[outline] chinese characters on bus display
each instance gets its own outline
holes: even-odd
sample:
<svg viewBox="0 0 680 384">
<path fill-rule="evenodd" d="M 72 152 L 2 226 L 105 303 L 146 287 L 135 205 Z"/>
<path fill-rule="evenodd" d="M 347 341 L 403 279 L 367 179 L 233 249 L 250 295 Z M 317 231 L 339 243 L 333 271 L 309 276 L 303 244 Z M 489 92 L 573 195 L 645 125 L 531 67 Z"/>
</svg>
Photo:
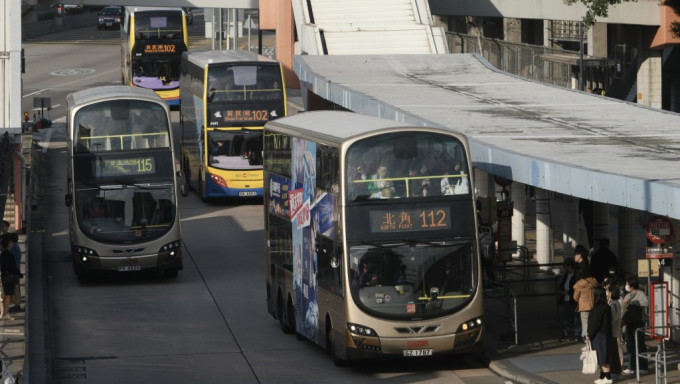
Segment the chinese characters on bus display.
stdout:
<svg viewBox="0 0 680 384">
<path fill-rule="evenodd" d="M 448 207 L 435 207 L 437 208 L 419 209 L 406 209 L 370 210 L 370 224 L 371 232 L 377 233 L 411 231 L 421 231 L 451 229 L 451 222 L 450 211 Z"/>
<path fill-rule="evenodd" d="M 101 177 L 120 176 L 127 176 L 145 174 L 152 174 L 156 172 L 155 159 L 152 157 L 145 157 L 143 158 L 113 159 L 101 159 L 97 161 L 96 165 L 98 169 L 97 175 Z"/>
</svg>

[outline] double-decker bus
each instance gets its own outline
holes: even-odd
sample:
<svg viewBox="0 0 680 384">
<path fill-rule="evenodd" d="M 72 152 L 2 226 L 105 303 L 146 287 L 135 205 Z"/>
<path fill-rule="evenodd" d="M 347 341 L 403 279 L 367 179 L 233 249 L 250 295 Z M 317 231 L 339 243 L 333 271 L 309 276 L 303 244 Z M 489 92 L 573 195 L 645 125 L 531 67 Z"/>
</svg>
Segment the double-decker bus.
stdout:
<svg viewBox="0 0 680 384">
<path fill-rule="evenodd" d="M 482 282 L 475 201 L 473 194 L 468 143 L 463 135 L 443 129 L 420 127 L 341 111 L 319 111 L 299 114 L 268 123 L 264 129 L 265 232 L 267 305 L 269 313 L 280 322 L 283 331 L 307 338 L 329 351 L 337 364 L 353 359 L 383 356 L 427 356 L 445 354 L 483 353 Z"/>
<path fill-rule="evenodd" d="M 262 130 L 265 123 L 287 115 L 287 102 L 282 67 L 279 62 L 247 51 L 187 51 L 182 56 L 180 88 L 181 102 L 181 165 L 187 184 L 203 198 L 262 196 Z"/>
<path fill-rule="evenodd" d="M 171 130 L 170 110 L 167 104 L 151 90 L 118 85 L 92 88 L 67 95 L 68 122 L 67 163 L 67 192 L 65 200 L 69 213 L 69 231 L 74 270 L 79 278 L 85 278 L 97 271 L 137 271 L 149 269 L 159 269 L 169 277 L 175 277 L 182 267 L 181 238 L 177 195 L 180 175 L 176 173 Z"/>
<path fill-rule="evenodd" d="M 188 37 L 186 17 L 184 11 L 180 8 L 140 7 L 126 7 L 121 29 L 121 51 L 122 84 L 138 87 L 152 89 L 170 105 L 179 106 L 179 84 L 181 56 L 188 48 Z"/>
</svg>

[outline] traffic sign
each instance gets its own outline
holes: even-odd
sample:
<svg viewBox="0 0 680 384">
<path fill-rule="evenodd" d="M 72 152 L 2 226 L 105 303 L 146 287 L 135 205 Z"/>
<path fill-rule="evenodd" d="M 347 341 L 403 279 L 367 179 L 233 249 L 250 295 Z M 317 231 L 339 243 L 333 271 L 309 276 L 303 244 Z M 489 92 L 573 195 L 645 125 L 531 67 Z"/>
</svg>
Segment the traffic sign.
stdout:
<svg viewBox="0 0 680 384">
<path fill-rule="evenodd" d="M 649 220 L 645 227 L 646 236 L 652 243 L 657 244 L 664 244 L 674 237 L 674 232 L 673 227 L 671 221 L 666 217 L 658 216 Z"/>
</svg>

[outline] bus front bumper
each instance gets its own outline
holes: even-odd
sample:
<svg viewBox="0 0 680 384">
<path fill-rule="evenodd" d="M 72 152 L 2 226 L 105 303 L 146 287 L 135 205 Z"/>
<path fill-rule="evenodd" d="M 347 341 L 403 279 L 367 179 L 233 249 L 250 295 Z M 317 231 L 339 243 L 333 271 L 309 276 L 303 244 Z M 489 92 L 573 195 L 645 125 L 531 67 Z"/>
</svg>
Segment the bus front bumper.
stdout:
<svg viewBox="0 0 680 384">
<path fill-rule="evenodd" d="M 475 354 L 484 353 L 483 328 L 477 328 L 472 330 L 439 336 L 423 337 L 368 337 L 360 338 L 346 331 L 347 358 L 351 360 L 381 356 L 392 356 L 396 357 L 423 356 L 469 354 Z"/>
<path fill-rule="evenodd" d="M 115 256 L 102 257 L 97 255 L 87 255 L 79 254 L 74 249 L 73 254 L 73 262 L 75 266 L 81 269 L 96 271 L 117 271 L 121 272 L 146 270 L 151 269 L 175 269 L 179 270 L 183 269 L 181 249 L 177 249 L 173 255 L 169 252 L 160 252 L 156 254 L 151 254 L 128 256 L 121 257 Z"/>
</svg>

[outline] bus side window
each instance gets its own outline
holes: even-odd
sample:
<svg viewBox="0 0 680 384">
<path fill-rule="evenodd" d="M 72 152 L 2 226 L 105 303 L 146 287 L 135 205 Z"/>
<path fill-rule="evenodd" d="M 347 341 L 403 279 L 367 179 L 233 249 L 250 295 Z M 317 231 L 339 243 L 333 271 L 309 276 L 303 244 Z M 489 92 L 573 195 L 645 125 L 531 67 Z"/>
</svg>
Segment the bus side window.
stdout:
<svg viewBox="0 0 680 384">
<path fill-rule="evenodd" d="M 316 235 L 316 247 L 318 271 L 318 283 L 320 288 L 341 296 L 343 291 L 342 282 L 342 256 L 338 252 L 338 248 L 333 240 L 318 234 Z"/>
</svg>

